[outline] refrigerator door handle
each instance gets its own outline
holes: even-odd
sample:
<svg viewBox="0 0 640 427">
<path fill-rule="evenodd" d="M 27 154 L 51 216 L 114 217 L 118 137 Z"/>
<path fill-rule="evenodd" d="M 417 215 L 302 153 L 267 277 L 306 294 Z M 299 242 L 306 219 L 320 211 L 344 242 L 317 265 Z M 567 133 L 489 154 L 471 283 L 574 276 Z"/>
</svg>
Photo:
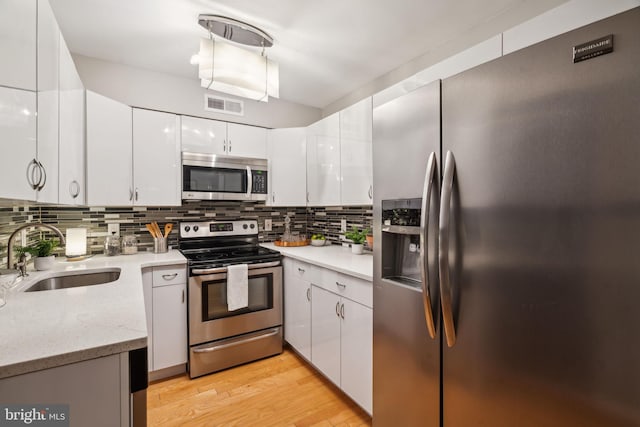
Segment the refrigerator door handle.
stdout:
<svg viewBox="0 0 640 427">
<path fill-rule="evenodd" d="M 419 251 L 420 257 L 421 281 L 422 287 L 422 295 L 425 318 L 430 338 L 435 339 L 436 335 L 435 323 L 432 309 L 429 282 L 429 269 L 427 255 L 430 202 L 436 176 L 436 155 L 433 151 L 429 156 L 426 169 L 422 199 L 420 225 L 420 247 Z"/>
<path fill-rule="evenodd" d="M 455 170 L 455 160 L 452 152 L 447 150 L 444 171 L 440 206 L 439 233 L 439 252 L 438 256 L 439 262 L 440 291 L 445 335 L 448 347 L 454 347 L 456 340 L 456 334 L 453 316 L 452 303 L 452 296 L 450 279 L 449 260 L 450 208 Z"/>
</svg>

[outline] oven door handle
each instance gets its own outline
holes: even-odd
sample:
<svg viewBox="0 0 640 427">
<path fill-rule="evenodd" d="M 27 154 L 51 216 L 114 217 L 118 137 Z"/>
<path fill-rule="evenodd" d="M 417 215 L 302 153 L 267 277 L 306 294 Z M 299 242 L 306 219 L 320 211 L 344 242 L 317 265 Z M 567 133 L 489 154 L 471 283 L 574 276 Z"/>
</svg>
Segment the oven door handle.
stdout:
<svg viewBox="0 0 640 427">
<path fill-rule="evenodd" d="M 192 275 L 202 275 L 219 273 L 223 273 L 227 272 L 227 267 L 217 267 L 219 268 L 203 269 L 194 269 L 191 271 Z M 261 268 L 275 267 L 280 265 L 280 261 L 275 261 L 271 262 L 252 264 L 248 264 L 248 268 L 249 270 Z"/>
<path fill-rule="evenodd" d="M 195 353 L 207 353 L 224 349 L 264 339 L 277 335 L 279 333 L 279 329 L 271 329 L 270 332 L 249 338 L 227 343 L 204 348 L 196 348 L 192 350 Z"/>
</svg>

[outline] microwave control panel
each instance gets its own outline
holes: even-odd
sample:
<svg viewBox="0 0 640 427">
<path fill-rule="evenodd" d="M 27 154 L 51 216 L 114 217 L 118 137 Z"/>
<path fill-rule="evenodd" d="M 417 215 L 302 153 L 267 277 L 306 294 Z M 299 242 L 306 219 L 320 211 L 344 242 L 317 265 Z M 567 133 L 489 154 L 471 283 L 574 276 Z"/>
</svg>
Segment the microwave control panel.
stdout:
<svg viewBox="0 0 640 427">
<path fill-rule="evenodd" d="M 267 194 L 267 171 L 259 170 L 252 170 L 252 193 L 263 194 Z"/>
</svg>

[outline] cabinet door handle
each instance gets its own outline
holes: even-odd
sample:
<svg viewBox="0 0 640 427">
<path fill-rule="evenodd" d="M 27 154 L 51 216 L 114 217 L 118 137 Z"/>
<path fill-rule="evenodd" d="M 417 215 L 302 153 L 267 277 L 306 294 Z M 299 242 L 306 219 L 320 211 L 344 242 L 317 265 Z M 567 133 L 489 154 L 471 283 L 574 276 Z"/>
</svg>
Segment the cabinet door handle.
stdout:
<svg viewBox="0 0 640 427">
<path fill-rule="evenodd" d="M 372 185 L 370 185 L 368 192 L 369 199 L 371 200 L 373 199 L 372 195 L 373 197 L 372 192 Z"/>
<path fill-rule="evenodd" d="M 74 180 L 70 182 L 69 187 L 69 192 L 72 198 L 77 198 L 80 192 L 80 186 L 78 182 L 79 181 Z"/>
<path fill-rule="evenodd" d="M 136 188 L 135 191 L 135 201 L 138 201 L 138 188 Z"/>
<path fill-rule="evenodd" d="M 41 171 L 41 178 L 38 182 L 38 186 L 36 190 L 41 191 L 45 186 L 47 181 L 47 177 L 46 170 L 42 164 L 42 163 L 38 161 L 38 166 Z"/>
<path fill-rule="evenodd" d="M 340 304 L 338 301 L 336 304 L 335 312 L 336 310 L 336 314 L 339 318 L 340 316 Z"/>
<path fill-rule="evenodd" d="M 226 140 L 227 139 L 223 140 L 223 152 L 227 152 L 227 144 Z"/>
<path fill-rule="evenodd" d="M 343 289 L 346 289 L 346 285 L 341 283 L 337 281 L 335 282 L 337 286 Z"/>
<path fill-rule="evenodd" d="M 340 316 L 343 320 L 345 318 L 344 313 L 344 304 L 342 304 L 340 310 Z"/>
<path fill-rule="evenodd" d="M 183 288 L 182 293 L 182 302 L 184 305 L 185 301 L 185 291 Z"/>
<path fill-rule="evenodd" d="M 273 192 L 272 195 L 272 202 L 275 202 L 275 192 Z"/>
<path fill-rule="evenodd" d="M 131 201 L 133 201 L 134 194 L 133 189 L 130 188 L 129 191 L 130 194 L 129 199 Z"/>
<path fill-rule="evenodd" d="M 163 279 L 167 280 L 168 281 L 175 279 L 177 277 L 178 273 L 173 273 L 171 274 L 164 274 L 162 275 Z"/>
<path fill-rule="evenodd" d="M 309 192 L 307 192 L 306 197 L 306 201 L 309 202 Z"/>
<path fill-rule="evenodd" d="M 312 288 L 307 288 L 306 295 L 308 301 L 311 301 L 310 293 L 311 289 Z"/>
<path fill-rule="evenodd" d="M 27 167 L 26 174 L 27 180 L 30 187 L 34 190 L 37 188 L 37 184 L 35 182 L 35 170 L 37 167 L 37 162 L 35 158 L 30 162 L 29 162 Z"/>
<path fill-rule="evenodd" d="M 232 150 L 232 142 L 233 141 L 229 140 L 228 145 L 228 152 L 230 153 Z"/>
</svg>

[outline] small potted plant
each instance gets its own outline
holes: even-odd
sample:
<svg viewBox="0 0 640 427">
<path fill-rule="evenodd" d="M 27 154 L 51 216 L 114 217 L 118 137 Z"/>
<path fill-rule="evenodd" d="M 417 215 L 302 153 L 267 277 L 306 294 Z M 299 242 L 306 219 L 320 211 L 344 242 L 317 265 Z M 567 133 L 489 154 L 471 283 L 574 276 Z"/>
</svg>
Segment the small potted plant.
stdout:
<svg viewBox="0 0 640 427">
<path fill-rule="evenodd" d="M 352 253 L 357 254 L 363 254 L 363 244 L 366 239 L 367 234 L 369 233 L 369 229 L 367 229 L 360 231 L 354 226 L 351 231 L 345 233 L 345 237 L 353 242 L 351 248 L 352 246 Z"/>
<path fill-rule="evenodd" d="M 59 241 L 56 239 L 40 239 L 35 244 L 25 247 L 21 247 L 17 249 L 18 254 L 22 254 L 29 253 L 34 259 L 34 268 L 39 271 L 52 269 L 55 259 L 55 255 L 52 254 L 53 250 L 59 245 Z"/>
</svg>

